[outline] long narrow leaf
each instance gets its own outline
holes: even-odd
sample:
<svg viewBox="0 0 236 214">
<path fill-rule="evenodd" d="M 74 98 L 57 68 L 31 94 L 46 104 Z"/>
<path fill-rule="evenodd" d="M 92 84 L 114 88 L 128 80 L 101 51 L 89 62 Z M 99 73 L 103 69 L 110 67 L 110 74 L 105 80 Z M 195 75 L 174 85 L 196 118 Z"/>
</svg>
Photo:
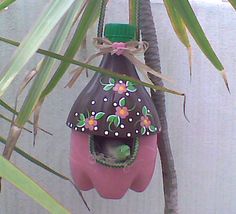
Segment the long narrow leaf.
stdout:
<svg viewBox="0 0 236 214">
<path fill-rule="evenodd" d="M 48 57 L 46 57 L 42 63 L 39 70 L 39 74 L 37 75 L 33 84 L 21 108 L 15 123 L 19 126 L 22 127 L 29 118 L 37 103 L 42 92 L 46 85 L 49 76 L 55 63 L 55 59 Z M 63 21 L 59 27 L 55 37 L 49 49 L 51 51 L 56 52 L 60 52 L 73 24 L 74 19 L 77 13 L 77 12 L 81 6 L 81 1 L 77 0 L 72 6 L 63 20 Z"/>
<path fill-rule="evenodd" d="M 4 9 L 17 0 L 2 0 L 4 1 L 0 2 L 0 11 Z"/>
<path fill-rule="evenodd" d="M 5 102 L 1 99 L 0 100 L 0 106 L 1 106 L 5 109 L 13 114 L 18 115 L 18 112 Z M 39 128 L 40 130 L 50 135 L 51 135 L 53 134 L 44 129 L 40 127 Z M 29 120 L 27 122 L 32 125 L 33 125 L 33 122 Z"/>
<path fill-rule="evenodd" d="M 45 39 L 61 18 L 66 12 L 72 4 L 74 0 L 53 0 L 48 7 L 46 11 L 41 17 L 33 29 L 24 40 L 15 54 L 13 58 L 10 62 L 5 69 L 3 76 L 0 79 L 0 98 L 9 86 L 16 76 L 33 55 Z"/>
<path fill-rule="evenodd" d="M 59 177 L 65 180 L 70 180 L 69 178 L 57 172 L 46 165 L 35 158 L 31 156 L 19 148 L 17 147 L 15 147 L 14 150 L 19 154 L 31 162 L 48 171 L 49 172 L 50 172 Z M 6 140 L 2 137 L 0 135 L 0 142 L 4 145 L 6 145 Z"/>
<path fill-rule="evenodd" d="M 236 0 L 229 0 L 229 1 L 236 11 Z"/>
<path fill-rule="evenodd" d="M 11 124 L 12 122 L 12 120 L 0 113 L 0 119 L 2 119 L 6 121 Z M 32 131 L 28 129 L 23 127 L 24 130 L 30 132 L 28 133 L 32 133 Z"/>
<path fill-rule="evenodd" d="M 85 38 L 87 31 L 90 26 L 94 21 L 94 16 L 99 13 L 98 12 L 101 4 L 101 0 L 90 0 L 85 9 L 77 28 L 69 45 L 64 55 L 65 57 L 70 58 L 74 58 L 74 57 Z M 42 99 L 50 93 L 54 88 L 65 73 L 68 68 L 69 68 L 70 64 L 69 62 L 63 61 L 59 66 L 46 88 L 43 92 L 40 99 Z"/>
<path fill-rule="evenodd" d="M 17 168 L 11 163 L 2 156 L 0 156 L 0 176 L 8 181 L 14 185 L 19 189 L 28 195 L 51 213 L 54 214 L 69 214 L 70 212 L 66 209 L 43 189 L 29 177 Z"/>
<path fill-rule="evenodd" d="M 187 49 L 188 51 L 189 57 L 190 75 L 192 74 L 191 70 L 192 64 L 192 54 L 191 47 L 186 29 L 186 27 L 181 17 L 175 9 L 173 0 L 164 0 L 164 3 L 169 17 L 174 30 L 179 39 Z"/>
<path fill-rule="evenodd" d="M 184 0 L 178 1 L 180 0 L 174 0 L 174 5 L 176 9 L 180 15 L 189 31 L 195 40 L 202 51 L 211 62 L 220 72 L 223 78 L 227 88 L 229 90 L 226 74 L 224 70 L 224 68 L 222 64 L 215 53 L 210 44 L 200 24 L 199 23 L 197 18 L 188 0 Z"/>
<path fill-rule="evenodd" d="M 125 81 L 130 81 L 143 86 L 157 90 L 173 94 L 181 96 L 185 96 L 185 94 L 169 89 L 168 88 L 154 85 L 144 82 L 126 75 L 121 75 L 117 73 L 98 67 L 84 63 L 78 61 L 49 51 L 41 49 L 38 49 L 37 53 L 55 58 L 61 61 L 65 61 L 65 62 L 80 66 L 103 74 L 109 76 L 116 78 L 118 78 Z M 19 46 L 20 43 L 6 38 L 0 37 L 0 41 L 10 44 L 14 46 Z"/>
</svg>

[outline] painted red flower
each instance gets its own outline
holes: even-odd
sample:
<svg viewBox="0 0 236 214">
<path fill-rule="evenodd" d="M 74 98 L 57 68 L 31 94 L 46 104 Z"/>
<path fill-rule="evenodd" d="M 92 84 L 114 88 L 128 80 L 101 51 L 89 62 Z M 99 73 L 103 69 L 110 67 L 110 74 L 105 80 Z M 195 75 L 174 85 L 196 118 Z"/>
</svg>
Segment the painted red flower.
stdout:
<svg viewBox="0 0 236 214">
<path fill-rule="evenodd" d="M 149 118 L 146 116 L 142 116 L 141 118 L 141 122 L 140 123 L 141 127 L 149 128 L 151 126 L 151 122 Z"/>
<path fill-rule="evenodd" d="M 123 119 L 124 119 L 129 115 L 128 108 L 126 107 L 116 107 L 116 115 Z"/>
<path fill-rule="evenodd" d="M 88 118 L 85 120 L 85 128 L 86 128 L 92 131 L 97 124 L 97 119 L 96 121 L 94 116 L 92 116 Z"/>
<path fill-rule="evenodd" d="M 126 92 L 127 90 L 127 86 L 123 83 L 118 83 L 113 87 L 113 91 L 115 91 L 119 93 L 120 94 L 122 94 Z"/>
</svg>

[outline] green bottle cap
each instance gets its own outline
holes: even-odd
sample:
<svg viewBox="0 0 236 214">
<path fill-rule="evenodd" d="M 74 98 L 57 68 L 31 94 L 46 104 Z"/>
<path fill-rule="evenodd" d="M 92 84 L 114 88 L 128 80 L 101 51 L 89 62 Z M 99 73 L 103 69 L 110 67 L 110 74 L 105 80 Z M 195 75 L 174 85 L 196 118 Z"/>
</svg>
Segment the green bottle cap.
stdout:
<svg viewBox="0 0 236 214">
<path fill-rule="evenodd" d="M 110 24 L 106 24 L 105 29 L 104 36 L 112 42 L 126 42 L 131 41 L 136 39 L 136 27 L 132 25 L 126 24 L 112 23 Z"/>
</svg>

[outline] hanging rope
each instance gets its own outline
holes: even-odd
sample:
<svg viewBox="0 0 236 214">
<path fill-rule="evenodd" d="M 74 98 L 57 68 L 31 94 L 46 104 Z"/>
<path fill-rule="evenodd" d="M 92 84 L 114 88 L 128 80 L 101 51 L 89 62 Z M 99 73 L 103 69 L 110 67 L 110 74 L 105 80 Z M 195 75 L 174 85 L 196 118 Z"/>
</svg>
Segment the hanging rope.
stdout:
<svg viewBox="0 0 236 214">
<path fill-rule="evenodd" d="M 105 19 L 106 5 L 108 1 L 109 0 L 102 0 L 100 12 L 98 24 L 97 37 L 102 38 L 103 36 L 104 25 Z"/>
<path fill-rule="evenodd" d="M 131 24 L 135 25 L 137 29 L 136 40 L 139 41 L 140 41 L 140 23 L 139 19 L 140 15 L 140 8 L 141 0 L 129 0 L 129 3 L 130 7 L 134 5 L 135 5 L 135 16 L 133 16 L 132 15 L 130 10 L 129 14 L 130 20 L 130 24 Z M 104 27 L 105 19 L 106 7 L 108 0 L 102 0 L 101 5 L 99 19 L 98 23 L 97 36 L 98 38 L 102 38 L 103 37 Z M 130 17 L 132 16 L 132 18 Z"/>
</svg>

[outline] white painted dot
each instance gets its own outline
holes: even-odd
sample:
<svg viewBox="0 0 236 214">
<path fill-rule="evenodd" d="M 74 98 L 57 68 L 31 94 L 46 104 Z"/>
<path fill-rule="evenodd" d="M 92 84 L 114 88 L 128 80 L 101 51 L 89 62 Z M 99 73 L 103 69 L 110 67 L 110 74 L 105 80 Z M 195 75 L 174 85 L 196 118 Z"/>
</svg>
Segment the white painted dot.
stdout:
<svg viewBox="0 0 236 214">
<path fill-rule="evenodd" d="M 124 82 L 121 80 L 119 80 L 119 83 L 122 84 Z"/>
<path fill-rule="evenodd" d="M 115 132 L 115 136 L 118 136 L 120 134 L 117 132 Z"/>
<path fill-rule="evenodd" d="M 106 136 L 107 135 L 110 133 L 107 131 L 104 132 Z"/>
<path fill-rule="evenodd" d="M 76 118 L 78 115 L 78 113 L 75 113 Z"/>
<path fill-rule="evenodd" d="M 138 100 L 138 102 L 141 102 L 142 101 L 139 97 Z"/>
<path fill-rule="evenodd" d="M 135 131 L 138 135 L 139 131 L 138 130 Z"/>
<path fill-rule="evenodd" d="M 96 103 L 94 100 L 90 103 L 93 105 Z"/>
<path fill-rule="evenodd" d="M 70 123 L 68 121 L 67 125 L 70 126 Z"/>
<path fill-rule="evenodd" d="M 108 100 L 106 97 L 102 100 L 105 102 L 109 101 Z"/>
<path fill-rule="evenodd" d="M 148 108 L 148 113 L 150 113 L 150 110 Z"/>
<path fill-rule="evenodd" d="M 94 130 L 97 131 L 98 129 L 97 125 L 95 128 L 94 126 Z"/>
<path fill-rule="evenodd" d="M 131 137 L 131 133 L 127 133 L 127 136 L 130 137 Z"/>
<path fill-rule="evenodd" d="M 76 131 L 79 129 L 76 127 L 73 129 Z"/>
<path fill-rule="evenodd" d="M 134 120 L 131 118 L 129 118 L 129 122 L 132 122 Z"/>
<path fill-rule="evenodd" d="M 121 124 L 120 126 L 123 130 L 125 128 L 124 124 Z"/>
<path fill-rule="evenodd" d="M 73 124 L 70 124 L 71 129 L 73 126 Z"/>
<path fill-rule="evenodd" d="M 127 92 L 126 95 L 127 96 L 131 95 Z"/>
<path fill-rule="evenodd" d="M 115 108 L 118 104 L 117 103 L 113 103 L 113 105 Z"/>
<path fill-rule="evenodd" d="M 155 126 L 155 131 L 157 131 L 157 128 Z"/>
<path fill-rule="evenodd" d="M 83 131 L 85 131 L 85 128 L 80 129 Z"/>
<path fill-rule="evenodd" d="M 147 132 L 147 136 L 148 135 L 151 133 Z"/>
<path fill-rule="evenodd" d="M 138 112 L 136 112 L 136 115 L 139 116 L 141 114 Z"/>
<path fill-rule="evenodd" d="M 95 115 L 95 112 L 92 112 L 92 115 Z"/>
</svg>

